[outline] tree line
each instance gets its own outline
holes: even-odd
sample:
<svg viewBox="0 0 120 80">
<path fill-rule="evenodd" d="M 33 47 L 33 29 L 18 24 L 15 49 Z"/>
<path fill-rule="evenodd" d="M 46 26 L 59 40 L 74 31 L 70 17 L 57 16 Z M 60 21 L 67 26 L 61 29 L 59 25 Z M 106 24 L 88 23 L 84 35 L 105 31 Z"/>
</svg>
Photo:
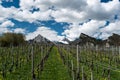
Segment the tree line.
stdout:
<svg viewBox="0 0 120 80">
<path fill-rule="evenodd" d="M 5 33 L 0 36 L 0 46 L 5 47 L 13 46 L 17 46 L 21 45 L 25 43 L 25 36 L 23 34 L 19 33 L 12 33 L 8 32 L 10 33 Z"/>
</svg>

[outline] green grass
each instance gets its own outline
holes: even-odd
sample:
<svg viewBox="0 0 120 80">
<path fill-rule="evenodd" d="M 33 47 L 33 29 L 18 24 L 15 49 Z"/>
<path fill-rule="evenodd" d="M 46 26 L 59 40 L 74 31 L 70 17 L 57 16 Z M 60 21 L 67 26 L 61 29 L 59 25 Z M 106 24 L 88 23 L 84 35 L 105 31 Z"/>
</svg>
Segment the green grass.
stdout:
<svg viewBox="0 0 120 80">
<path fill-rule="evenodd" d="M 41 76 L 41 80 L 71 80 L 70 76 L 69 75 L 67 67 L 64 65 L 62 60 L 58 52 L 58 50 L 55 46 L 52 50 L 48 59 L 45 63 L 43 71 Z"/>
</svg>

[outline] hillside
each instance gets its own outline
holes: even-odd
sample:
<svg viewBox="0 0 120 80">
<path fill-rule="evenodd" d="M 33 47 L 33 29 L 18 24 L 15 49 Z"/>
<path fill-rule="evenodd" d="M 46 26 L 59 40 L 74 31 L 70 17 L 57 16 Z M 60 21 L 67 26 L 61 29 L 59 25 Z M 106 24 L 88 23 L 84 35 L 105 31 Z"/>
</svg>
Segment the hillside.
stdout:
<svg viewBox="0 0 120 80">
<path fill-rule="evenodd" d="M 99 39 L 97 39 L 93 37 L 87 35 L 83 33 L 81 33 L 80 37 L 75 40 L 71 42 L 70 41 L 70 45 L 78 45 L 76 44 L 81 45 L 92 45 L 105 46 L 107 43 L 112 46 L 120 46 L 120 35 L 113 33 L 113 35 L 108 37 L 109 38 L 105 40 Z"/>
</svg>

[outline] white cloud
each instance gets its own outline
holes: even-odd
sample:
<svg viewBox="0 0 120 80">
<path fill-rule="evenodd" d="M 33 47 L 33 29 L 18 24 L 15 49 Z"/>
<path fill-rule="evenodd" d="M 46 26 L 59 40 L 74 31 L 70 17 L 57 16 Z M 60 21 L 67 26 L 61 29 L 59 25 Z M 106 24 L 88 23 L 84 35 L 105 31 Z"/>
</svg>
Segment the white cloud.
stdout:
<svg viewBox="0 0 120 80">
<path fill-rule="evenodd" d="M 85 9 L 83 7 L 87 6 L 87 2 L 86 4 L 85 0 L 70 0 L 72 1 L 68 0 L 61 0 L 57 1 L 59 0 L 53 0 L 55 1 L 50 0 L 53 5 L 58 9 L 62 9 L 60 8 L 64 9 L 65 8 L 71 10 L 81 11 Z"/>
<path fill-rule="evenodd" d="M 4 21 L 0 26 L 0 28 L 5 27 L 3 28 L 8 27 L 13 27 L 14 25 L 14 23 L 9 20 L 8 21 Z"/>
<path fill-rule="evenodd" d="M 80 25 L 76 24 L 70 25 L 69 29 L 66 29 L 63 33 L 64 36 L 65 34 L 67 38 L 72 41 L 73 40 L 79 37 L 80 35 L 80 33 L 84 33 L 91 36 L 94 36 L 95 33 L 99 32 L 100 27 L 105 25 L 105 21 L 100 21 L 92 20 L 88 22 L 83 24 L 84 25 Z"/>
<path fill-rule="evenodd" d="M 51 19 L 50 15 L 54 17 L 57 22 L 61 22 L 76 23 L 76 22 L 78 23 L 83 22 L 89 19 L 102 20 L 104 20 L 113 19 L 115 14 L 116 15 L 119 14 L 120 8 L 119 10 L 120 4 L 119 0 L 114 0 L 107 3 L 102 3 L 98 0 L 91 0 L 93 1 L 87 0 L 71 0 L 73 1 L 67 0 L 59 0 L 61 1 L 55 0 L 24 0 L 20 0 L 20 8 L 16 9 L 18 8 L 11 7 L 9 8 L 5 8 L 1 6 L 0 7 L 0 16 L 4 17 L 5 18 L 12 18 L 16 19 L 20 21 L 27 21 L 31 23 L 38 20 L 49 20 Z M 33 9 L 34 8 L 38 8 L 41 10 L 33 13 L 29 11 Z M 53 5 L 56 10 L 51 10 L 48 8 L 52 7 Z M 3 13 L 5 14 L 2 14 Z"/>
<path fill-rule="evenodd" d="M 73 23 L 77 23 L 84 22 L 85 21 L 84 17 L 85 18 L 86 13 L 82 12 L 79 12 L 66 9 L 59 9 L 61 10 L 53 11 L 52 14 L 53 18 L 54 17 L 57 22 L 64 22 Z"/>
<path fill-rule="evenodd" d="M 1 5 L 0 6 L 0 31 L 3 32 L 11 31 L 6 27 L 10 26 L 14 26 L 14 23 L 13 23 L 7 20 L 12 18 L 17 20 L 20 21 L 26 21 L 32 23 L 32 22 L 41 21 L 45 21 L 50 20 L 52 19 L 51 16 L 54 17 L 54 20 L 58 22 L 64 22 L 71 23 L 73 24 L 69 26 L 69 29 L 66 29 L 63 33 L 65 36 L 71 40 L 73 40 L 79 36 L 79 34 L 83 32 L 92 36 L 98 37 L 99 33 L 102 33 L 101 38 L 105 38 L 106 37 L 113 32 L 118 33 L 119 33 L 119 27 L 114 27 L 120 25 L 119 22 L 120 21 L 115 21 L 114 18 L 115 15 L 118 15 L 118 20 L 120 20 L 120 4 L 119 0 L 116 0 L 110 1 L 107 3 L 101 3 L 100 0 L 20 0 L 20 8 L 11 7 L 7 8 L 6 8 Z M 63 37 L 57 35 L 57 32 L 45 27 L 39 27 L 37 30 L 32 33 L 28 33 L 27 38 L 28 39 L 30 39 L 40 34 L 48 38 L 53 41 L 58 41 L 62 39 Z M 106 20 L 110 21 L 111 22 L 110 25 L 109 25 L 104 28 L 100 29 L 100 27 L 105 25 Z M 26 32 L 22 29 L 16 29 L 13 31 L 18 32 Z M 38 8 L 39 10 L 40 11 L 33 12 L 29 11 L 32 10 L 35 8 Z M 49 9 L 49 8 L 53 6 L 55 10 Z M 92 20 L 89 22 L 85 22 L 90 19 Z M 79 23 L 83 23 L 83 25 L 78 25 Z M 49 34 L 46 34 L 46 32 L 49 33 Z M 48 35 L 50 34 L 54 34 L 52 35 Z M 2 27 L 4 28 L 1 28 Z"/>
<path fill-rule="evenodd" d="M 119 0 L 112 0 L 114 1 L 110 1 L 110 2 L 106 4 L 107 3 L 101 3 L 101 4 L 104 8 L 106 11 L 110 12 L 114 10 L 116 12 L 119 10 L 120 4 Z"/>
<path fill-rule="evenodd" d="M 19 11 L 17 16 L 17 14 L 16 13 L 17 20 L 23 19 L 24 20 L 28 20 L 26 21 L 32 22 L 38 20 L 49 20 L 51 19 L 50 15 L 54 17 L 57 22 L 66 22 L 73 23 L 77 22 L 78 23 L 83 22 L 89 19 L 102 20 L 104 20 L 113 19 L 115 14 L 118 14 L 118 9 L 119 11 L 120 4 L 118 0 L 114 0 L 107 3 L 102 3 L 98 0 L 91 0 L 93 1 L 87 0 L 88 1 L 80 0 L 72 0 L 74 1 L 66 0 L 59 0 L 61 1 L 55 0 L 42 0 L 44 1 L 40 0 L 21 0 L 20 3 L 20 9 L 23 11 Z M 41 10 L 35 13 L 31 13 L 30 10 L 35 7 L 40 9 Z M 50 6 L 51 7 L 54 6 L 55 10 L 49 10 Z M 28 15 L 25 15 L 26 14 Z M 30 16 L 32 17 L 29 17 Z"/>
<path fill-rule="evenodd" d="M 112 35 L 112 33 L 120 34 L 120 28 L 119 24 L 120 26 L 120 21 L 116 21 L 113 23 L 111 23 L 107 26 L 101 29 L 100 30 L 101 34 L 102 33 L 100 37 L 100 38 L 105 39 L 111 35 Z"/>
<path fill-rule="evenodd" d="M 7 28 L 0 28 L 0 34 L 8 32 L 9 32 L 11 31 Z"/>
<path fill-rule="evenodd" d="M 120 29 L 119 24 L 120 26 L 120 21 L 115 21 L 117 22 L 111 23 L 109 25 L 102 29 L 102 32 L 108 32 L 109 33 L 115 31 L 119 31 Z"/>
<path fill-rule="evenodd" d="M 17 11 L 19 10 L 14 7 L 12 7 L 6 8 L 0 5 L 0 18 L 7 19 L 11 18 L 15 15 L 12 14 L 19 12 Z"/>
<path fill-rule="evenodd" d="M 49 20 L 51 19 L 50 14 L 51 14 L 51 10 L 50 10 L 43 12 L 38 12 L 40 11 L 36 12 L 33 13 L 26 10 L 22 11 L 21 10 L 19 11 L 18 12 L 14 14 L 13 18 L 19 21 L 27 21 L 31 23 L 36 22 L 38 20 L 44 21 Z"/>
<path fill-rule="evenodd" d="M 0 25 L 0 34 L 7 32 L 11 32 L 11 29 L 10 31 L 9 27 L 13 27 L 14 25 L 14 23 L 9 20 L 7 20 L 3 22 L 1 20 Z"/>
<path fill-rule="evenodd" d="M 101 3 L 100 1 L 96 0 L 91 0 L 93 1 L 87 0 L 88 5 L 86 9 L 87 14 L 88 13 L 86 17 L 89 17 L 90 19 L 103 20 L 111 20 L 112 19 L 113 21 L 114 16 L 118 14 L 119 9 L 120 10 L 119 6 L 120 8 L 120 4 L 119 0 L 114 0 L 107 3 Z"/>
<path fill-rule="evenodd" d="M 26 31 L 26 30 L 21 28 L 17 28 L 13 30 L 15 31 L 13 32 L 18 33 L 23 33 L 23 35 Z"/>
<path fill-rule="evenodd" d="M 119 6 L 120 8 L 120 4 L 119 0 L 114 0 L 107 3 L 102 3 L 98 0 L 87 0 L 86 2 L 83 0 L 77 0 L 70 2 L 69 0 L 70 4 L 68 4 L 68 0 L 66 0 L 64 3 L 63 0 L 62 0 L 54 3 L 56 10 L 54 11 L 52 11 L 52 15 L 55 19 L 57 22 L 61 22 L 76 23 L 82 23 L 88 20 L 89 19 L 97 20 L 101 21 L 105 21 L 107 20 L 112 22 L 114 20 L 114 16 L 117 15 L 119 15 L 120 10 Z M 62 5 L 66 4 L 67 2 L 67 5 L 62 7 L 59 5 L 62 4 L 60 5 L 64 4 Z M 79 1 L 83 1 L 81 2 L 83 3 L 79 3 Z M 79 4 L 79 7 L 76 5 Z M 84 5 L 81 4 L 84 3 Z M 82 9 L 79 8 L 82 7 Z M 60 4 L 58 5 L 55 4 Z"/>
<path fill-rule="evenodd" d="M 58 36 L 56 31 L 52 30 L 49 28 L 42 26 L 44 27 L 38 27 L 37 30 L 31 33 L 28 33 L 26 36 L 26 38 L 27 40 L 32 39 L 39 35 L 39 34 L 48 39 L 51 41 L 60 41 L 65 37 L 61 36 Z"/>
<path fill-rule="evenodd" d="M 44 20 L 50 20 L 51 19 L 50 14 L 51 14 L 51 10 L 48 9 L 44 11 L 39 10 L 41 11 L 37 11 L 33 13 L 29 10 L 31 10 L 35 7 L 37 7 L 37 6 L 34 1 L 35 0 L 20 0 L 20 8 L 11 7 L 7 8 L 6 8 L 1 5 L 0 6 L 0 21 L 1 19 L 1 18 L 6 19 L 11 19 L 11 18 L 15 19 L 19 21 L 26 21 L 31 23 L 36 21 L 39 20 L 43 21 Z M 40 8 L 39 6 L 38 8 Z"/>
<path fill-rule="evenodd" d="M 24 10 L 29 10 L 33 7 L 31 6 L 34 6 L 34 0 L 20 0 L 20 8 Z"/>
</svg>

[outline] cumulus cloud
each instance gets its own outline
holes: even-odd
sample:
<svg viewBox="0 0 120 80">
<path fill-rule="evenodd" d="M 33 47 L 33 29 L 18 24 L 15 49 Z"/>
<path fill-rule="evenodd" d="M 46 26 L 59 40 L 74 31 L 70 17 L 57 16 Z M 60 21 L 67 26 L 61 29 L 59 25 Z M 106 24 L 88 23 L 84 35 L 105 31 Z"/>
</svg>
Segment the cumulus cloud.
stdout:
<svg viewBox="0 0 120 80">
<path fill-rule="evenodd" d="M 53 5 L 58 9 L 62 9 L 60 8 L 64 9 L 65 8 L 71 10 L 81 11 L 85 9 L 82 7 L 86 7 L 87 4 L 85 0 L 61 0 L 57 1 L 59 0 L 53 0 L 55 1 L 50 0 Z"/>
<path fill-rule="evenodd" d="M 120 25 L 119 22 L 114 19 L 115 15 L 117 15 L 117 20 L 120 20 L 120 4 L 119 0 L 113 0 L 106 3 L 101 3 L 100 0 L 20 0 L 20 8 L 11 7 L 7 8 L 6 8 L 1 5 L 0 6 L 0 26 L 4 27 L 5 28 L 1 28 L 0 30 L 9 31 L 11 31 L 7 28 L 5 27 L 10 26 L 13 26 L 12 22 L 8 21 L 8 22 L 5 21 L 12 18 L 22 22 L 22 21 L 26 21 L 30 23 L 36 22 L 39 21 L 44 21 L 53 20 L 53 19 L 57 22 L 63 22 L 72 23 L 62 34 L 66 36 L 68 39 L 73 40 L 78 37 L 80 33 L 85 33 L 95 37 L 105 38 L 110 34 L 113 32 L 118 33 L 120 34 L 118 30 L 120 28 L 115 26 Z M 57 32 L 45 27 L 38 27 L 38 29 L 32 33 L 28 33 L 27 38 L 28 39 L 30 39 L 36 36 L 38 35 L 36 34 L 40 34 L 44 36 L 53 41 L 60 41 L 63 37 L 57 35 Z M 13 30 L 16 32 L 20 32 L 24 33 L 25 31 L 22 29 L 17 29 Z M 104 27 L 106 20 L 110 22 L 110 24 Z M 32 12 L 34 9 L 38 9 L 38 11 Z M 45 33 L 47 32 L 53 35 L 49 35 Z M 87 22 L 89 19 L 91 19 L 91 21 Z M 84 25 L 79 25 L 79 23 L 81 23 Z M 104 26 L 102 29 L 101 26 Z M 1 4 L 1 0 L 0 2 Z"/>
<path fill-rule="evenodd" d="M 8 20 L 9 21 L 4 21 L 0 26 L 1 28 L 5 27 L 3 28 L 8 27 L 10 27 L 8 26 L 13 27 L 14 25 L 14 23 Z"/>
<path fill-rule="evenodd" d="M 56 7 L 60 7 L 57 10 L 53 11 L 52 15 L 55 19 L 55 20 L 59 22 L 63 22 L 76 23 L 74 22 L 80 23 L 85 21 L 89 19 L 97 20 L 101 21 L 102 20 L 108 20 L 110 21 L 114 19 L 114 16 L 119 14 L 120 8 L 119 10 L 120 4 L 119 0 L 114 0 L 107 3 L 102 3 L 98 0 L 87 0 L 86 2 L 81 0 L 77 1 L 79 0 L 74 0 L 76 1 L 72 1 L 70 4 L 69 6 L 69 4 L 65 6 L 61 7 L 59 5 L 57 6 L 56 4 Z M 59 1 L 59 4 L 63 3 L 62 1 L 63 0 Z M 82 1 L 82 3 L 79 3 L 79 1 Z M 79 7 L 76 5 L 79 4 Z M 66 0 L 67 3 L 68 0 Z M 62 4 L 64 5 L 66 3 Z M 84 5 L 81 4 L 84 3 Z M 79 8 L 82 7 L 82 9 Z M 75 6 L 75 10 L 74 8 Z"/>
<path fill-rule="evenodd" d="M 51 41 L 63 41 L 61 40 L 65 37 L 61 36 L 58 36 L 56 31 L 52 30 L 49 28 L 42 26 L 43 27 L 38 27 L 36 31 L 32 32 L 27 34 L 26 38 L 27 40 L 32 39 L 39 35 L 39 34 L 48 39 Z"/>
<path fill-rule="evenodd" d="M 72 41 L 73 40 L 79 37 L 81 33 L 83 33 L 87 34 L 91 36 L 94 36 L 94 33 L 95 35 L 98 31 L 99 32 L 100 27 L 104 26 L 105 25 L 105 21 L 100 21 L 92 20 L 90 21 L 85 23 L 81 25 L 77 24 L 73 24 L 69 26 L 69 29 L 67 29 L 61 34 L 66 35 L 67 38 Z"/>
<path fill-rule="evenodd" d="M 85 17 L 86 13 L 84 12 L 79 12 L 66 9 L 59 9 L 61 10 L 53 11 L 52 14 L 53 18 L 54 17 L 57 22 L 62 22 L 75 23 L 80 23 L 85 21 Z"/>
<path fill-rule="evenodd" d="M 10 31 L 9 27 L 13 27 L 15 24 L 9 20 L 7 20 L 3 22 L 0 22 L 0 34 L 7 32 L 11 32 L 11 29 Z"/>
<path fill-rule="evenodd" d="M 73 40 L 79 37 L 81 33 L 84 33 L 90 36 L 95 37 L 102 39 L 106 39 L 114 33 L 119 34 L 120 34 L 120 28 L 119 24 L 120 26 L 120 21 L 119 20 L 115 20 L 117 21 L 111 23 L 108 25 L 106 25 L 106 21 L 100 21 L 92 20 L 88 22 L 81 25 L 75 24 L 70 25 L 68 29 L 67 29 L 61 34 L 66 35 L 67 38 L 72 41 Z"/>
<path fill-rule="evenodd" d="M 0 34 L 8 32 L 9 32 L 11 31 L 7 28 L 0 28 Z"/>
<path fill-rule="evenodd" d="M 100 35 L 100 38 L 105 39 L 111 35 L 112 35 L 112 33 L 120 34 L 120 28 L 119 24 L 120 26 L 120 21 L 116 21 L 112 23 L 111 23 L 105 27 L 99 30 L 101 31 L 99 32 L 103 33 Z"/>
<path fill-rule="evenodd" d="M 14 29 L 14 32 L 17 33 L 21 33 L 25 34 L 26 30 L 21 28 L 18 28 Z"/>
<path fill-rule="evenodd" d="M 16 18 L 18 20 L 23 21 L 27 21 L 31 22 L 39 20 L 49 20 L 52 18 L 49 16 L 53 16 L 54 17 L 56 21 L 61 22 L 71 22 L 69 23 L 79 22 L 90 19 L 100 20 L 104 20 L 109 19 L 115 17 L 113 16 L 119 14 L 120 8 L 119 10 L 120 4 L 119 0 L 116 0 L 110 1 L 107 3 L 101 3 L 100 0 L 82 0 L 71 0 L 73 1 L 67 0 L 59 0 L 61 1 L 55 0 L 24 0 L 20 0 L 20 8 L 16 9 L 18 8 L 11 7 L 9 8 L 5 8 L 1 6 L 0 7 L 1 13 L 6 13 L 4 14 L 0 14 L 5 17 L 9 17 Z M 39 10 L 33 13 L 29 10 L 33 10 L 34 8 L 38 8 Z M 51 10 L 50 7 L 54 7 L 55 9 L 56 10 Z"/>
<path fill-rule="evenodd" d="M 17 11 L 19 12 L 12 14 L 14 15 L 13 18 L 17 20 L 23 22 L 21 21 L 26 21 L 30 23 L 32 23 L 38 21 L 38 20 L 43 21 L 50 20 L 51 19 L 50 14 L 51 14 L 51 10 L 50 10 L 43 12 L 35 12 L 33 13 L 29 11 L 25 10 L 21 11 L 23 10 Z"/>
<path fill-rule="evenodd" d="M 9 19 L 13 17 L 13 14 L 19 12 L 17 11 L 19 10 L 14 7 L 12 7 L 6 8 L 0 5 L 0 18 L 7 19 Z"/>
<path fill-rule="evenodd" d="M 119 0 L 114 0 L 107 3 L 101 3 L 100 1 L 96 0 L 91 0 L 93 1 L 87 0 L 88 5 L 86 9 L 87 14 L 88 13 L 86 17 L 89 17 L 90 19 L 103 20 L 108 20 L 113 19 L 116 14 L 118 14 L 118 12 L 120 9 L 119 10 L 120 4 Z"/>
<path fill-rule="evenodd" d="M 118 20 L 116 20 L 116 21 L 109 24 L 110 25 L 105 26 L 106 24 L 106 22 L 104 21 L 100 21 L 92 20 L 88 22 L 83 24 L 83 25 L 74 24 L 70 25 L 68 29 L 66 29 L 63 33 L 64 36 L 65 34 L 67 38 L 72 41 L 73 40 L 79 37 L 81 33 L 84 33 L 90 36 L 95 37 L 102 39 L 106 39 L 114 33 L 119 34 L 120 34 L 120 28 L 119 24 L 120 26 L 120 21 Z"/>
<path fill-rule="evenodd" d="M 80 23 L 85 21 L 89 19 L 100 20 L 104 20 L 113 19 L 115 15 L 118 15 L 120 10 L 119 7 L 120 7 L 120 3 L 119 0 L 116 0 L 110 1 L 107 3 L 101 3 L 100 0 L 91 0 L 93 1 L 87 0 L 71 0 L 73 1 L 67 0 L 59 0 L 61 1 L 55 0 L 24 0 L 20 0 L 20 8 L 16 8 L 12 7 L 8 8 L 3 8 L 5 7 L 0 6 L 0 12 L 6 14 L 1 14 L 3 18 L 4 17 L 7 18 L 11 18 L 11 17 L 19 21 L 27 21 L 31 23 L 38 20 L 49 20 L 54 19 L 50 17 L 52 16 L 57 22 L 61 22 L 76 23 L 74 22 Z M 30 12 L 35 8 L 39 9 L 39 10 L 35 12 Z M 56 9 L 50 9 L 52 7 Z"/>
<path fill-rule="evenodd" d="M 49 10 L 44 11 L 40 11 L 40 10 L 33 13 L 33 12 L 30 11 L 38 6 L 36 5 L 34 0 L 20 0 L 20 8 L 16 8 L 12 6 L 13 7 L 6 8 L 1 5 L 0 6 L 0 21 L 1 19 L 1 18 L 6 19 L 11 19 L 11 18 L 15 19 L 19 21 L 26 21 L 31 23 L 34 22 L 38 20 L 42 21 L 45 20 L 50 20 L 51 18 L 50 13 L 51 15 L 51 10 L 47 9 Z M 39 9 L 40 9 L 39 5 L 38 8 Z"/>
</svg>

